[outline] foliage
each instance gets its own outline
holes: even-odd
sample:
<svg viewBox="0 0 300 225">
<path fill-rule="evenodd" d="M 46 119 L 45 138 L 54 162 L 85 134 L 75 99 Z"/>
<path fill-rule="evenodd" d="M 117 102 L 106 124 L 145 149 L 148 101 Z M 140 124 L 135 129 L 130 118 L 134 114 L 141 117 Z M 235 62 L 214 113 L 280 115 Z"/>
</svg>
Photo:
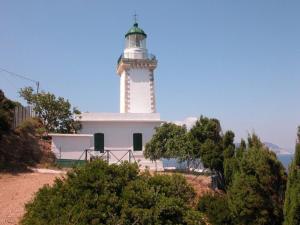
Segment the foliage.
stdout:
<svg viewBox="0 0 300 225">
<path fill-rule="evenodd" d="M 1 141 L 1 136 L 5 133 L 10 131 L 12 123 L 13 123 L 13 116 L 14 110 L 16 103 L 6 98 L 3 91 L 0 88 L 0 139 Z"/>
<path fill-rule="evenodd" d="M 199 143 L 203 143 L 208 139 L 212 141 L 216 144 L 220 144 L 222 140 L 221 133 L 221 128 L 219 120 L 215 119 L 210 119 L 206 117 L 201 116 L 199 120 L 197 120 L 195 124 L 190 131 L 193 136 Z"/>
<path fill-rule="evenodd" d="M 225 159 L 223 164 L 224 170 L 225 188 L 226 190 L 230 185 L 234 177 L 235 173 L 239 171 L 239 162 L 237 158 L 233 157 L 231 158 L 227 158 Z"/>
<path fill-rule="evenodd" d="M 206 168 L 209 168 L 214 171 L 218 171 L 222 173 L 223 173 L 223 150 L 221 146 L 221 145 L 214 143 L 214 141 L 210 139 L 208 139 L 203 143 L 201 145 L 201 150 L 200 155 L 201 153 L 201 159 L 203 163 Z"/>
<path fill-rule="evenodd" d="M 162 158 L 175 158 L 180 161 L 187 161 L 187 169 L 189 170 L 191 163 L 196 168 L 200 161 L 204 164 L 205 167 L 210 169 L 217 174 L 219 188 L 224 188 L 224 157 L 229 158 L 233 157 L 235 153 L 234 134 L 232 131 L 227 131 L 223 136 L 220 123 L 217 119 L 209 118 L 201 116 L 196 122 L 189 132 L 187 131 L 185 126 L 181 126 L 171 123 L 165 123 L 161 126 L 155 129 L 155 133 L 150 141 L 146 144 L 144 156 L 152 160 L 156 160 Z"/>
<path fill-rule="evenodd" d="M 81 126 L 79 122 L 74 120 L 73 115 L 81 113 L 75 108 L 71 111 L 71 105 L 68 100 L 63 99 L 65 98 L 59 97 L 57 98 L 54 94 L 47 92 L 34 93 L 33 88 L 29 87 L 25 87 L 20 90 L 20 96 L 24 98 L 27 102 L 29 104 L 33 105 L 35 111 L 37 115 L 42 121 L 45 127 L 47 132 L 62 133 L 73 133 L 79 130 Z"/>
<path fill-rule="evenodd" d="M 215 194 L 206 194 L 200 198 L 199 202 L 198 203 L 198 210 L 206 215 L 210 223 L 214 225 L 229 225 L 233 224 L 232 222 L 231 213 L 228 206 L 226 195 L 222 195 L 217 193 Z"/>
<path fill-rule="evenodd" d="M 228 130 L 230 131 L 226 131 L 223 137 L 223 148 L 225 149 L 232 148 L 234 151 L 235 146 L 234 143 L 234 139 L 235 135 L 232 131 Z M 231 157 L 235 154 L 233 154 L 228 157 Z"/>
<path fill-rule="evenodd" d="M 193 189 L 188 185 L 183 177 L 178 175 L 171 176 L 165 175 L 157 175 L 151 176 L 148 172 L 140 174 L 137 165 L 124 162 L 120 165 L 109 165 L 105 162 L 100 160 L 96 160 L 81 167 L 75 168 L 73 171 L 69 172 L 65 178 L 56 180 L 53 187 L 47 186 L 43 187 L 37 194 L 32 202 L 26 205 L 26 213 L 21 223 L 27 225 L 45 224 L 54 225 L 58 224 L 62 225 L 67 224 L 109 224 L 113 225 L 118 224 L 122 225 L 141 224 L 157 225 L 162 224 L 181 224 L 192 225 L 203 224 L 201 221 L 201 213 L 191 208 L 190 204 L 195 195 Z"/>
<path fill-rule="evenodd" d="M 226 187 L 225 189 L 226 193 L 220 197 L 219 195 L 205 196 L 201 198 L 198 205 L 198 209 L 208 217 L 210 223 L 214 225 L 217 224 L 270 225 L 280 225 L 283 221 L 283 207 L 284 193 L 286 182 L 286 174 L 284 168 L 277 158 L 275 154 L 265 147 L 260 140 L 257 135 L 253 134 L 248 136 L 248 145 L 242 140 L 240 145 L 236 150 L 235 154 L 226 154 L 226 146 L 224 153 L 224 174 Z M 226 143 L 224 134 L 223 139 L 223 144 Z"/>
<path fill-rule="evenodd" d="M 187 142 L 188 140 L 186 132 L 186 128 L 172 123 L 164 123 L 162 126 L 155 128 L 155 133 L 150 141 L 146 144 L 144 154 L 145 158 L 150 158 L 150 160 L 156 160 L 162 158 L 180 157 L 184 157 L 185 152 L 188 147 Z"/>
<path fill-rule="evenodd" d="M 188 133 L 185 129 L 173 124 L 167 124 L 157 128 L 155 138 L 148 143 L 148 148 L 155 153 L 155 159 L 162 157 L 172 157 L 179 158 L 183 155 L 193 158 L 201 159 L 205 167 L 210 168 L 217 176 L 218 187 L 224 190 L 224 196 L 205 196 L 199 203 L 199 210 L 207 216 L 212 224 L 237 224 L 250 225 L 254 224 L 261 225 L 278 225 L 283 223 L 283 212 L 284 192 L 286 185 L 287 176 L 284 168 L 274 153 L 264 146 L 257 135 L 253 134 L 248 136 L 248 144 L 242 139 L 240 145 L 236 148 L 234 142 L 234 133 L 231 131 L 226 131 L 223 135 L 220 123 L 217 119 L 212 119 L 201 116 Z M 295 161 L 300 158 L 300 154 L 296 157 Z"/>
<path fill-rule="evenodd" d="M 284 208 L 284 216 L 285 218 L 284 225 L 296 225 L 300 224 L 300 134 L 300 127 L 298 127 L 298 132 L 297 134 L 298 138 L 295 149 L 295 155 L 293 160 L 290 166 L 289 167 L 289 173 L 286 192 Z"/>
<path fill-rule="evenodd" d="M 234 133 L 231 131 L 227 131 L 223 137 L 222 132 L 221 126 L 219 120 L 215 119 L 210 119 L 206 117 L 201 116 L 200 118 L 191 129 L 190 133 L 199 148 L 198 153 L 205 167 L 209 168 L 212 170 L 223 174 L 223 170 L 224 150 L 228 150 L 228 155 L 233 155 L 235 147 L 233 143 L 234 137 Z"/>
<path fill-rule="evenodd" d="M 268 213 L 267 207 L 268 207 L 266 199 L 268 197 L 266 192 L 265 194 L 263 188 L 259 183 L 257 179 L 253 176 L 248 176 L 245 174 L 236 174 L 232 185 L 229 190 L 229 199 L 228 203 L 234 218 L 235 224 L 243 224 L 248 225 L 256 224 L 260 225 L 265 224 L 272 224 L 272 219 Z"/>
<path fill-rule="evenodd" d="M 39 162 L 42 156 L 42 152 L 40 148 L 38 140 L 36 131 L 41 125 L 38 120 L 34 119 L 30 119 L 25 121 L 15 130 L 3 135 L 2 139 L 0 141 L 0 170 L 17 170 L 24 169 L 28 166 L 32 166 Z"/>
<path fill-rule="evenodd" d="M 263 146 L 259 139 L 256 135 L 253 135 L 248 138 L 250 148 L 245 152 L 238 165 L 238 168 L 233 177 L 232 182 L 228 190 L 228 204 L 233 216 L 235 224 L 256 224 L 261 225 L 266 224 L 282 224 L 283 216 L 282 210 L 286 180 L 286 176 L 284 168 L 281 163 L 277 160 L 276 155 Z"/>
<path fill-rule="evenodd" d="M 210 169 L 217 174 L 218 187 L 221 189 L 225 189 L 224 166 L 224 158 L 230 158 L 235 154 L 234 135 L 233 131 L 227 131 L 223 136 L 221 126 L 219 120 L 212 118 L 212 119 L 205 117 L 201 116 L 199 120 L 195 124 L 190 131 L 190 133 L 193 138 L 196 148 L 198 147 L 198 154 L 200 157 L 201 161 L 205 167 Z"/>
<path fill-rule="evenodd" d="M 239 146 L 236 150 L 236 158 L 241 158 L 243 155 L 246 149 L 247 148 L 246 143 L 244 139 L 241 139 L 240 145 Z"/>
<path fill-rule="evenodd" d="M 20 124 L 16 129 L 12 129 L 13 120 L 14 116 L 14 109 L 16 105 L 21 104 L 7 99 L 4 94 L 0 89 L 0 170 L 18 171 L 23 170 L 27 168 L 27 166 L 33 166 L 38 163 L 39 163 L 42 158 L 45 161 L 51 161 L 53 154 L 49 154 L 47 151 L 47 156 L 42 150 L 38 136 L 41 136 L 44 131 L 43 125 L 39 119 L 35 118 L 29 119 Z"/>
<path fill-rule="evenodd" d="M 264 146 L 264 145 L 260 140 L 258 136 L 255 133 L 251 135 L 248 135 L 248 144 L 249 148 L 263 148 Z"/>
</svg>

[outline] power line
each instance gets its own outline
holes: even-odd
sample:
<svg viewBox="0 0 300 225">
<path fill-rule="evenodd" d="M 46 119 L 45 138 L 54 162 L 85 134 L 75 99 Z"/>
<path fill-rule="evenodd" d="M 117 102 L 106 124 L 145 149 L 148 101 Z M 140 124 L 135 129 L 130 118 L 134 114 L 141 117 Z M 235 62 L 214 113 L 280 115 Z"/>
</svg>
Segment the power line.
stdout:
<svg viewBox="0 0 300 225">
<path fill-rule="evenodd" d="M 34 80 L 23 75 L 17 74 L 19 73 L 12 72 L 0 67 L 0 70 L 4 72 L 6 72 L 6 73 L 11 75 L 25 80 L 30 81 L 34 83 L 35 83 L 37 90 L 37 94 L 39 91 L 39 85 L 40 85 L 39 81 Z"/>
<path fill-rule="evenodd" d="M 4 76 L 3 77 L 12 87 L 17 89 L 18 88 L 10 79 L 12 78 L 7 75 L 9 74 L 3 73 Z"/>
</svg>

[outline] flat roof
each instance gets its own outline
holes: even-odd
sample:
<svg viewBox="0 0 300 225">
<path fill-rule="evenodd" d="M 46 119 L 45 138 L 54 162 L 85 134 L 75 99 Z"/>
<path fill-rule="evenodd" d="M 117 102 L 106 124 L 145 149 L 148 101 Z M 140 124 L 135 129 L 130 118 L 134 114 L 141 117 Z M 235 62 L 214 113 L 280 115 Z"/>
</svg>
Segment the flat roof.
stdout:
<svg viewBox="0 0 300 225">
<path fill-rule="evenodd" d="M 67 137 L 69 136 L 72 137 L 70 136 L 75 137 L 91 137 L 94 135 L 92 134 L 68 134 L 54 133 L 50 133 L 49 136 L 62 136 Z"/>
<path fill-rule="evenodd" d="M 158 113 L 96 113 L 90 112 L 92 113 L 83 113 L 75 119 L 82 122 L 87 121 L 108 121 L 125 122 L 129 121 L 136 122 L 164 122 L 160 120 L 160 114 Z"/>
</svg>

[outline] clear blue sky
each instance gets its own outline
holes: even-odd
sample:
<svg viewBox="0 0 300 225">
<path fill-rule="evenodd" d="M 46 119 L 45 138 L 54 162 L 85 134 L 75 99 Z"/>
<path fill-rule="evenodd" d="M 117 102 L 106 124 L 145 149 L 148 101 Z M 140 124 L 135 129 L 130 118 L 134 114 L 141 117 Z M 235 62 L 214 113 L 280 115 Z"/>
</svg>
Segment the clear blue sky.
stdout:
<svg viewBox="0 0 300 225">
<path fill-rule="evenodd" d="M 49 1 L 35 0 L 18 1 L 14 0 L 1 0 L 0 9 L 0 67 L 28 76 L 41 82 L 41 88 L 69 99 L 73 105 L 78 106 L 82 111 L 119 112 L 119 78 L 115 72 L 117 60 L 124 47 L 124 35 L 133 23 L 132 15 L 137 12 L 140 25 L 148 35 L 148 49 L 158 57 L 159 64 L 155 73 L 157 106 L 162 118 L 166 120 L 182 120 L 186 117 L 203 115 L 220 119 L 224 129 L 232 129 L 238 138 L 247 136 L 247 132 L 255 131 L 262 139 L 289 148 L 294 148 L 296 128 L 300 123 L 300 1 L 253 0 L 249 1 L 216 1 L 212 0 L 202 1 L 139 1 L 53 0 Z M 11 99 L 20 100 L 16 90 L 31 83 L 16 79 L 0 71 L 0 86 Z"/>
</svg>

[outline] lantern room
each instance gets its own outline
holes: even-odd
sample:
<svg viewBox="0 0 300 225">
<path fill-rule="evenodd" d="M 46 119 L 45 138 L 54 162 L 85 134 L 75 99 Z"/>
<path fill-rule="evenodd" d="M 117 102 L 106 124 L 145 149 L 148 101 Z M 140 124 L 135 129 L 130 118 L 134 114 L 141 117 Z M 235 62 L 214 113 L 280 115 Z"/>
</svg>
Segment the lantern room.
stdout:
<svg viewBox="0 0 300 225">
<path fill-rule="evenodd" d="M 147 53 L 146 44 L 146 40 L 147 36 L 145 32 L 140 28 L 139 29 L 138 24 L 139 23 L 135 22 L 132 28 L 126 33 L 125 38 L 125 43 L 124 58 L 143 59 L 147 58 L 148 54 Z"/>
</svg>

